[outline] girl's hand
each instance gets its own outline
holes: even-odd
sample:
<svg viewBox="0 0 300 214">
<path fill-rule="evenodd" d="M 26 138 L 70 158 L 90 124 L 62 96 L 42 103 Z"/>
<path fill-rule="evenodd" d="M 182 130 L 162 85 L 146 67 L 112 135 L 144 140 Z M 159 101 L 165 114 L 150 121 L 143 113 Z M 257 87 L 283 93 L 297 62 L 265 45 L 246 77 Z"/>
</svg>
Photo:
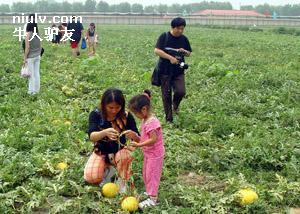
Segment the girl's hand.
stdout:
<svg viewBox="0 0 300 214">
<path fill-rule="evenodd" d="M 135 139 L 137 137 L 137 133 L 131 130 L 128 130 L 124 132 L 124 133 L 126 137 L 127 138 L 131 139 Z"/>
<path fill-rule="evenodd" d="M 118 136 L 119 136 L 119 132 L 117 131 L 113 128 L 109 128 L 104 130 L 105 132 L 105 136 L 109 138 L 109 139 L 114 141 L 117 140 Z"/>
<path fill-rule="evenodd" d="M 27 59 L 24 58 L 23 60 L 23 64 L 24 66 L 27 62 Z"/>
<path fill-rule="evenodd" d="M 129 143 L 129 146 L 136 147 L 140 147 L 139 143 L 132 141 Z"/>
<path fill-rule="evenodd" d="M 129 145 L 128 145 L 126 146 L 125 147 L 125 148 L 132 152 L 137 148 Z"/>
</svg>

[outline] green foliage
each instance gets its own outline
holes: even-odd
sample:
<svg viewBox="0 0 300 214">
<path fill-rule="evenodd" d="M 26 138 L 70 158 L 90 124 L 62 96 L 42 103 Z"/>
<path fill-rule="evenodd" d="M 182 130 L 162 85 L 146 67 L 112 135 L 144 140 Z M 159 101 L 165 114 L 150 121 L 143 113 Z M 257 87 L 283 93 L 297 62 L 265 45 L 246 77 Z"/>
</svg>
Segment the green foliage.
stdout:
<svg viewBox="0 0 300 214">
<path fill-rule="evenodd" d="M 275 33 L 280 34 L 287 34 L 291 35 L 300 36 L 300 30 L 295 28 L 277 27 L 279 28 L 275 28 L 274 31 Z"/>
<path fill-rule="evenodd" d="M 20 45 L 12 36 L 13 28 L 2 26 L 0 33 L 3 42 L 0 57 L 2 64 L 0 71 L 0 213 L 30 213 L 34 212 L 69 213 L 120 213 L 120 197 L 115 199 L 106 199 L 102 197 L 99 187 L 86 185 L 83 178 L 83 168 L 93 147 L 86 134 L 88 113 L 98 105 L 101 94 L 109 87 L 120 87 L 126 96 L 126 100 L 147 88 L 153 91 L 153 110 L 162 122 L 166 149 L 166 156 L 159 197 L 160 205 L 150 211 L 152 213 L 284 213 L 288 207 L 299 207 L 300 181 L 300 148 L 299 144 L 300 132 L 300 85 L 299 68 L 300 38 L 290 35 L 276 34 L 270 31 L 258 32 L 239 31 L 231 29 L 212 29 L 187 26 L 185 33 L 190 40 L 193 50 L 192 56 L 186 60 L 190 67 L 186 75 L 187 97 L 183 100 L 180 115 L 175 117 L 174 125 L 169 125 L 164 122 L 160 89 L 150 86 L 150 76 L 157 59 L 153 53 L 153 48 L 158 36 L 170 26 L 101 26 L 100 38 L 96 56 L 89 58 L 84 50 L 78 59 L 72 58 L 69 44 L 54 47 L 50 43 L 42 42 L 46 52 L 41 61 L 41 93 L 32 97 L 27 95 L 27 81 L 20 77 L 21 57 L 6 57 L 22 53 Z M 259 194 L 259 201 L 243 207 L 236 203 L 236 191 L 249 186 Z M 137 150 L 134 154 L 133 173 L 137 192 L 143 192 L 142 170 L 142 154 Z M 63 171 L 56 170 L 56 164 L 62 161 L 68 163 L 68 168 Z"/>
</svg>

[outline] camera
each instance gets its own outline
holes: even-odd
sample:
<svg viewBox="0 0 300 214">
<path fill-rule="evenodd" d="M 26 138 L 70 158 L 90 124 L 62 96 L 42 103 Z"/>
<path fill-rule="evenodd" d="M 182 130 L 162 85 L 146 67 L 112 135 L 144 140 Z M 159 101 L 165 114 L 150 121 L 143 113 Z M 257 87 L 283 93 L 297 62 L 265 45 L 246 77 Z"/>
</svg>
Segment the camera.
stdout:
<svg viewBox="0 0 300 214">
<path fill-rule="evenodd" d="M 168 47 L 167 47 L 163 50 L 165 50 L 165 52 L 176 58 L 179 62 L 179 64 L 178 64 L 180 68 L 185 70 L 188 69 L 189 65 L 184 62 L 184 54 L 176 49 Z"/>
</svg>

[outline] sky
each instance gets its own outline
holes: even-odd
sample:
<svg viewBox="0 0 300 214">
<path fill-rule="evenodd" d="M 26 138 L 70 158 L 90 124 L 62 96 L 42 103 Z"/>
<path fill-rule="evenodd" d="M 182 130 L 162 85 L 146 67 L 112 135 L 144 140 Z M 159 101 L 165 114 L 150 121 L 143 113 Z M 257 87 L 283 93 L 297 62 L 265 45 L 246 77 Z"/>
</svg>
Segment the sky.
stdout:
<svg viewBox="0 0 300 214">
<path fill-rule="evenodd" d="M 234 9 L 239 9 L 239 5 L 255 5 L 262 4 L 266 3 L 274 5 L 297 4 L 300 4 L 300 0 L 206 0 L 209 1 L 217 1 L 222 2 L 226 1 L 231 3 L 233 5 Z M 103 0 L 111 4 L 117 4 L 121 2 L 138 3 L 143 4 L 144 6 L 148 5 L 161 4 L 170 4 L 168 5 L 175 3 L 184 4 L 200 2 L 203 0 L 179 0 L 181 1 L 175 0 Z M 22 2 L 35 2 L 38 0 L 11 0 L 10 3 L 21 1 Z M 0 0 L 0 4 L 5 3 L 7 3 L 7 0 Z M 67 0 L 70 2 L 76 2 L 81 0 Z M 85 0 L 80 1 L 85 2 Z M 101 0 L 96 0 L 97 2 Z M 59 1 L 57 0 L 57 2 L 61 2 Z"/>
</svg>

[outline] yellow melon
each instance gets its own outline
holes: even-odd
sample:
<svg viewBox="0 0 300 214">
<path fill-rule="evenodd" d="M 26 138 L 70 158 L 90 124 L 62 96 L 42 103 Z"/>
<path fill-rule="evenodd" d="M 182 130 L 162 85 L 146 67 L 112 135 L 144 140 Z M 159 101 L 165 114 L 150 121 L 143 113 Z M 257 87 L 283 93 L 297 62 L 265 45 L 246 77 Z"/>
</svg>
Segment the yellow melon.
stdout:
<svg viewBox="0 0 300 214">
<path fill-rule="evenodd" d="M 71 126 L 71 121 L 65 121 L 64 124 L 68 126 Z"/>
<path fill-rule="evenodd" d="M 63 162 L 59 162 L 61 163 L 58 163 L 56 167 L 58 168 L 56 169 L 62 170 L 66 169 L 68 165 L 66 164 L 68 163 Z"/>
<path fill-rule="evenodd" d="M 119 188 L 115 183 L 106 183 L 102 188 L 102 193 L 104 197 L 112 198 L 116 196 L 118 194 Z"/>
<path fill-rule="evenodd" d="M 258 201 L 258 196 L 256 192 L 251 189 L 247 188 L 248 189 L 240 189 L 242 190 L 238 191 L 239 201 L 240 205 L 247 205 L 252 203 L 256 201 L 257 199 Z"/>
<path fill-rule="evenodd" d="M 138 208 L 138 201 L 135 197 L 129 196 L 131 197 L 127 197 L 122 201 L 121 206 L 124 211 L 133 212 L 137 210 Z"/>
</svg>

